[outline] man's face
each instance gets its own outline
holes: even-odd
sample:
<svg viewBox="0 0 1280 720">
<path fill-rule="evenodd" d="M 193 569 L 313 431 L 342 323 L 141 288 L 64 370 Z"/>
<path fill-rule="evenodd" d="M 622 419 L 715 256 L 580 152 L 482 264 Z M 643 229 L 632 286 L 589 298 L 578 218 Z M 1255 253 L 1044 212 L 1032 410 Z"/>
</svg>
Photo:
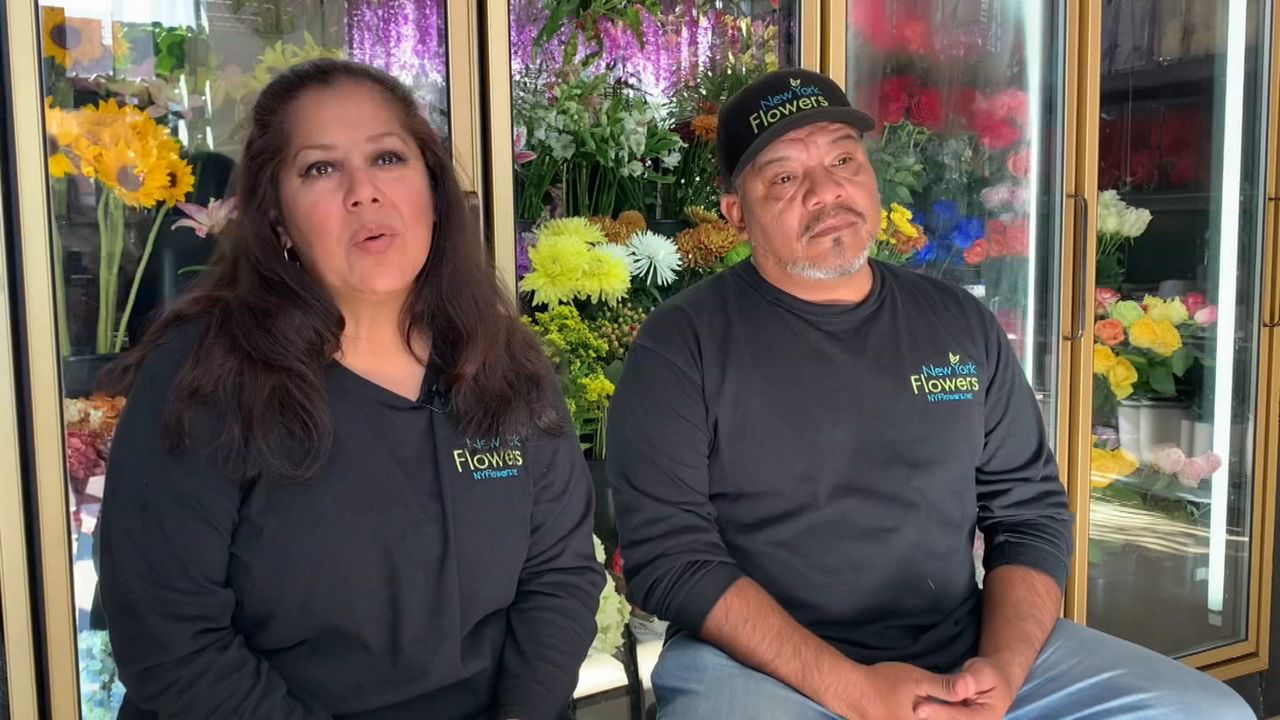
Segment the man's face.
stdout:
<svg viewBox="0 0 1280 720">
<path fill-rule="evenodd" d="M 818 123 L 788 133 L 767 146 L 740 176 L 735 193 L 722 196 L 722 210 L 730 223 L 746 232 L 752 244 L 755 262 L 802 280 L 833 280 L 853 275 L 864 267 L 880 223 L 880 199 L 875 175 L 858 131 L 841 123 Z"/>
</svg>

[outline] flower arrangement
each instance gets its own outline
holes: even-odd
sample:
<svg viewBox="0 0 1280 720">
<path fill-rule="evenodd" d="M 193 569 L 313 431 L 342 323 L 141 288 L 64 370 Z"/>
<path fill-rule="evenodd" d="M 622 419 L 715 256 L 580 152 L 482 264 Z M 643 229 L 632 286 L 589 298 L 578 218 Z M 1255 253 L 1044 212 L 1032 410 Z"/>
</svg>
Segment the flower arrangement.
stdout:
<svg viewBox="0 0 1280 720">
<path fill-rule="evenodd" d="M 1121 199 L 1116 190 L 1107 190 L 1099 194 L 1097 216 L 1097 243 L 1096 284 L 1101 287 L 1118 288 L 1123 278 L 1124 268 L 1122 256 L 1123 249 L 1134 242 L 1146 229 L 1152 218 L 1150 210 L 1131 206 Z"/>
<path fill-rule="evenodd" d="M 679 164 L 683 143 L 675 133 L 662 126 L 652 105 L 644 98 L 612 84 L 605 74 L 591 76 L 566 69 L 565 76 L 549 93 L 543 88 L 526 84 L 517 86 L 514 111 L 524 132 L 529 133 L 524 143 L 531 155 L 529 161 L 516 167 L 521 186 L 517 217 L 530 222 L 543 216 L 548 191 L 554 186 L 562 199 L 564 215 L 611 216 L 621 209 L 644 211 L 655 203 L 657 194 L 648 192 L 650 186 L 672 182 L 671 171 Z"/>
<path fill-rule="evenodd" d="M 1094 353 L 1095 397 L 1118 401 L 1131 397 L 1150 398 L 1172 397 L 1176 395 L 1175 379 L 1183 377 L 1196 361 L 1211 366 L 1213 359 L 1196 348 L 1191 339 L 1201 337 L 1216 324 L 1217 309 L 1197 293 L 1186 296 L 1194 313 L 1180 297 L 1169 299 L 1146 295 L 1142 303 L 1120 299 L 1117 292 L 1099 288 L 1094 306 L 1098 316 L 1094 327 L 1095 343 Z"/>
<path fill-rule="evenodd" d="M 50 140 L 49 173 L 55 180 L 78 174 L 97 183 L 100 189 L 97 216 L 100 242 L 99 301 L 96 348 L 100 353 L 121 351 L 126 339 L 124 331 L 157 233 L 170 207 L 183 200 L 195 185 L 192 167 L 183 159 L 179 142 L 168 130 L 135 105 L 120 105 L 114 100 L 105 100 L 73 110 L 57 108 L 46 98 L 45 117 Z M 147 211 L 157 208 L 122 315 L 117 317 L 120 268 L 126 241 L 125 208 Z M 65 298 L 59 281 L 59 307 L 65 307 Z M 67 332 L 63 324 L 59 331 L 65 341 Z"/>
<path fill-rule="evenodd" d="M 883 262 L 902 265 L 908 262 L 929 241 L 921 225 L 912 222 L 914 215 L 910 210 L 896 203 L 892 203 L 889 209 L 882 208 L 878 234 L 871 248 L 870 256 Z"/>
<path fill-rule="evenodd" d="M 519 289 L 533 311 L 525 321 L 540 338 L 556 369 L 579 435 L 584 438 L 584 449 L 595 458 L 604 457 L 604 424 L 607 407 L 627 353 L 644 319 L 652 309 L 682 289 L 749 256 L 749 246 L 725 221 L 708 211 L 692 208 L 687 214 L 696 224 L 678 234 L 674 239 L 646 229 L 636 213 L 624 213 L 615 218 L 564 218 L 546 221 L 522 238 Z"/>
</svg>

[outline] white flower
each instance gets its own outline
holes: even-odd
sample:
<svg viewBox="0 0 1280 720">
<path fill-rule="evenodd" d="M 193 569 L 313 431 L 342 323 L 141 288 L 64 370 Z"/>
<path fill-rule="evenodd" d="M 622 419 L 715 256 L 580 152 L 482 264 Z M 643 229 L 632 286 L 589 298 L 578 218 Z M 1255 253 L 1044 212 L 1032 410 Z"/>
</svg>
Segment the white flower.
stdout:
<svg viewBox="0 0 1280 720">
<path fill-rule="evenodd" d="M 679 149 L 674 149 L 665 155 L 661 156 L 660 161 L 663 167 L 669 169 L 676 167 L 679 163 L 681 158 L 681 154 Z"/>
<path fill-rule="evenodd" d="M 644 173 L 644 167 L 642 163 L 636 160 L 632 160 L 621 169 L 621 174 L 630 177 L 641 177 Z"/>
<path fill-rule="evenodd" d="M 1126 238 L 1135 238 L 1144 233 L 1152 217 L 1151 211 L 1145 209 L 1132 207 L 1119 198 L 1118 194 L 1114 189 L 1099 193 L 1097 231 L 1100 236 L 1116 236 Z"/>
<path fill-rule="evenodd" d="M 606 583 L 601 593 L 596 614 L 597 633 L 591 647 L 591 652 L 608 655 L 616 651 L 622 642 L 623 629 L 630 618 L 630 607 L 617 590 L 611 577 L 606 572 Z M 596 558 L 601 564 L 605 564 L 605 553 L 601 541 L 593 535 Z"/>
<path fill-rule="evenodd" d="M 632 273 L 646 282 L 651 282 L 659 286 L 667 286 L 675 281 L 677 272 L 683 268 L 683 261 L 675 244 L 670 238 L 651 231 L 644 231 L 633 236 L 627 245 L 636 259 L 636 270 Z"/>
</svg>

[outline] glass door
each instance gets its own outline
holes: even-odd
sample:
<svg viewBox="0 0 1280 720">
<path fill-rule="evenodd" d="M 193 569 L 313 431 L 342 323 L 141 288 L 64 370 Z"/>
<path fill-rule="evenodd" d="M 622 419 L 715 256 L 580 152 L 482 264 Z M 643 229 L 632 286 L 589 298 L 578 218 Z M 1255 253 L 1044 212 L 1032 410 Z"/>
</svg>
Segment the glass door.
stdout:
<svg viewBox="0 0 1280 720">
<path fill-rule="evenodd" d="M 1062 264 L 1065 88 L 1065 3 L 1042 0 L 987 0 L 959 3 L 930 0 L 850 0 L 843 23 L 843 51 L 830 58 L 831 73 L 841 81 L 854 104 L 874 115 L 881 127 L 868 139 L 880 185 L 885 220 L 872 256 L 962 286 L 984 302 L 1002 325 L 1039 399 L 1048 437 L 1057 439 Z"/>
<path fill-rule="evenodd" d="M 1257 611 L 1256 574 L 1261 541 L 1260 468 L 1261 361 L 1266 158 L 1276 150 L 1267 146 L 1271 4 L 1262 0 L 1108 0 L 1101 5 L 1101 63 L 1098 89 L 1097 208 L 1089 470 L 1087 623 L 1091 626 L 1203 666 L 1246 653 Z"/>
<path fill-rule="evenodd" d="M 30 231 L 24 241 L 28 269 L 25 290 L 31 314 L 46 304 L 53 309 L 47 329 L 33 319 L 28 328 L 34 373 L 46 373 L 41 360 L 58 367 L 49 386 L 33 380 L 34 414 L 57 419 L 65 452 L 62 465 L 37 467 L 42 537 L 59 541 L 45 545 L 45 591 L 52 672 L 59 682 L 78 675 L 78 706 L 81 717 L 115 717 L 124 691 L 116 672 L 97 589 L 95 532 L 114 427 L 126 400 L 96 393 L 94 383 L 101 369 L 140 337 L 151 320 L 202 272 L 237 204 L 227 185 L 239 161 L 251 106 L 268 81 L 291 66 L 314 58 L 346 58 L 379 67 L 410 85 L 428 122 L 452 145 L 464 185 L 475 177 L 469 92 L 456 91 L 472 84 L 470 61 L 451 64 L 450 43 L 472 48 L 469 37 L 458 39 L 444 0 L 244 3 L 224 1 L 124 3 L 101 0 L 69 0 L 35 5 L 33 57 L 15 59 L 37 71 L 40 88 L 35 103 L 13 107 L 23 123 L 43 123 L 42 158 L 26 167 L 26 187 L 48 187 L 48 245 L 41 248 Z M 55 571 L 69 561 L 71 584 L 64 595 Z M 452 143 L 454 111 L 467 119 L 457 134 L 466 142 Z M 75 655 L 62 662 L 63 636 L 73 638 Z M 57 443 L 44 437 L 37 417 L 37 449 Z M 52 353 L 38 357 L 45 329 Z M 50 271 L 40 276 L 41 252 L 48 255 Z M 70 688 L 55 686 L 55 706 Z M 69 557 L 59 559 L 51 548 L 65 548 Z"/>
</svg>

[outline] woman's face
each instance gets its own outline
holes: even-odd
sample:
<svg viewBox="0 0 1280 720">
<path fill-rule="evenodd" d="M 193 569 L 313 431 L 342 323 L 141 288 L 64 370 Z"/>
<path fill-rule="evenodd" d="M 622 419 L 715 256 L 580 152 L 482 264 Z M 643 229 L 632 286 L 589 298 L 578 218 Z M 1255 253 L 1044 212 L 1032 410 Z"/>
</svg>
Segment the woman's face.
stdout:
<svg viewBox="0 0 1280 720">
<path fill-rule="evenodd" d="M 288 142 L 279 180 L 284 242 L 295 249 L 304 268 L 333 295 L 338 303 L 405 299 L 430 252 L 434 219 L 434 201 L 424 158 L 400 121 L 398 111 L 382 90 L 366 82 L 348 81 L 307 91 L 292 104 L 285 116 Z"/>
</svg>

